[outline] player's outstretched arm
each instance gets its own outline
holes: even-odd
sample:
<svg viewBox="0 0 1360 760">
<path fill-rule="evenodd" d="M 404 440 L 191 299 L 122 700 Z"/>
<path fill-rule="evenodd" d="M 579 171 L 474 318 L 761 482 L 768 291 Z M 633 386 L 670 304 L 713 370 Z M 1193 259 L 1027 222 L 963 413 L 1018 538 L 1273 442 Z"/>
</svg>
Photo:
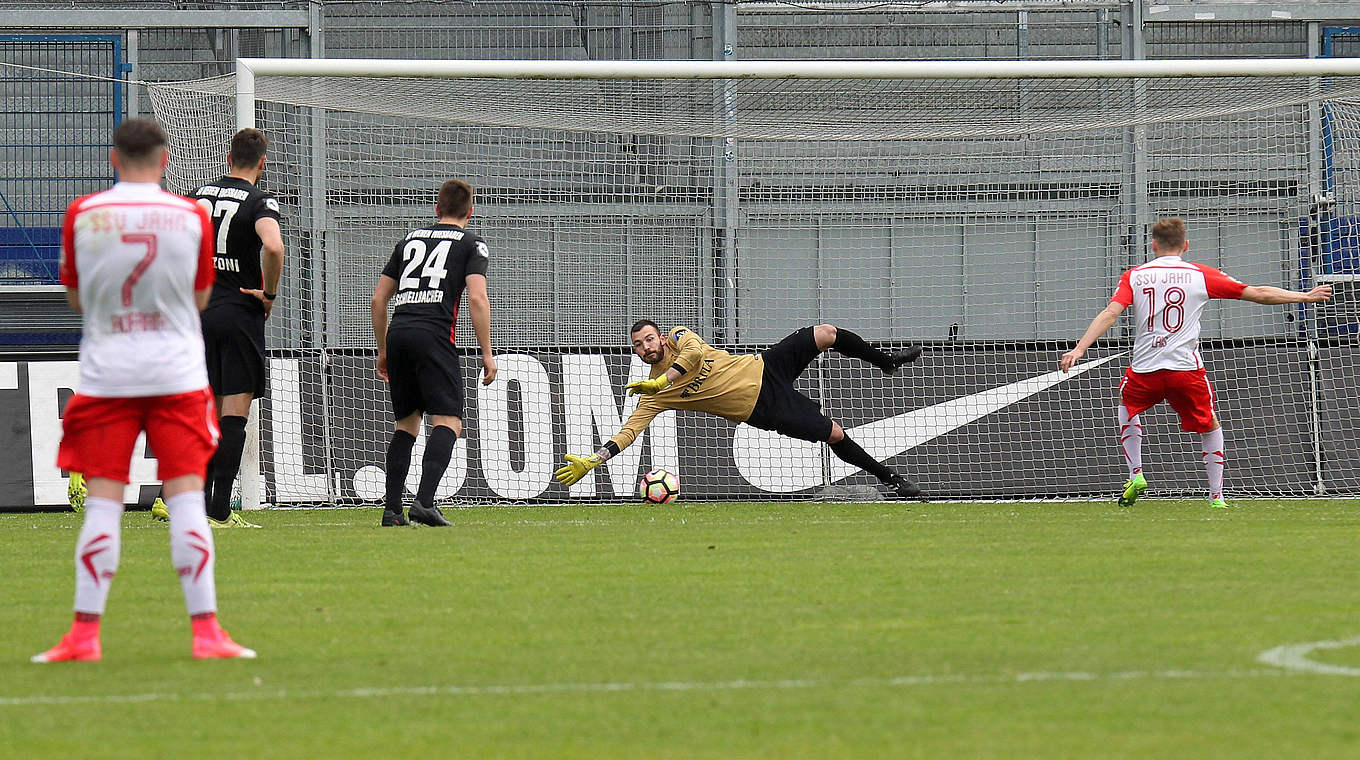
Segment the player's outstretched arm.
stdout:
<svg viewBox="0 0 1360 760">
<path fill-rule="evenodd" d="M 1242 292 L 1240 299 L 1268 305 L 1291 303 L 1316 303 L 1329 300 L 1332 295 L 1332 285 L 1319 285 L 1306 292 L 1294 291 L 1268 286 L 1248 286 Z"/>
<path fill-rule="evenodd" d="M 1060 360 L 1060 369 L 1064 372 L 1069 372 L 1082 357 L 1090 346 L 1113 326 L 1125 308 L 1124 304 L 1112 301 L 1094 318 L 1085 333 L 1073 349 L 1063 354 Z"/>
<path fill-rule="evenodd" d="M 370 302 L 371 318 L 378 350 L 376 366 L 377 373 L 384 381 L 388 381 L 387 366 L 386 337 L 388 322 L 388 303 L 395 293 L 397 286 L 396 280 L 386 275 L 381 275 Z"/>
<path fill-rule="evenodd" d="M 637 437 L 664 408 L 649 398 L 642 400 L 618 432 L 593 454 L 584 457 L 570 454 L 565 455 L 567 464 L 555 471 L 556 479 L 569 487 L 582 479 L 587 473 L 607 461 L 635 441 Z"/>
<path fill-rule="evenodd" d="M 491 315 L 487 290 L 486 276 L 478 274 L 471 274 L 465 277 L 465 286 L 468 292 L 469 308 L 475 333 L 481 349 L 481 360 L 483 367 L 482 385 L 488 385 L 493 382 L 497 373 L 497 368 L 491 343 Z"/>
</svg>

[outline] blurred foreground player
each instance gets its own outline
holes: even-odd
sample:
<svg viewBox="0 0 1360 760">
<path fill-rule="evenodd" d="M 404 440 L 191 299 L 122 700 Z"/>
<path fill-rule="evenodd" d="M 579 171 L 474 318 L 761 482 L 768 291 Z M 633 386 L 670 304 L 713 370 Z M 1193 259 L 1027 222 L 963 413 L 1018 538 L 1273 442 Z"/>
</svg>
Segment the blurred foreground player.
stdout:
<svg viewBox="0 0 1360 760">
<path fill-rule="evenodd" d="M 157 458 L 169 514 L 172 563 L 180 578 L 193 633 L 193 658 L 253 658 L 256 653 L 233 642 L 217 622 L 214 571 L 215 550 L 204 508 L 203 475 L 218 438 L 213 399 L 208 386 L 198 312 L 207 302 L 213 279 L 213 230 L 207 214 L 192 202 L 161 190 L 159 184 L 167 159 L 165 133 L 151 120 L 133 118 L 114 131 L 111 161 L 121 180 L 112 189 L 78 199 L 69 206 L 63 224 L 60 275 L 71 307 L 83 313 L 79 389 L 65 409 L 58 466 L 83 474 L 89 491 L 75 553 L 75 621 L 57 646 L 32 658 L 35 663 L 101 660 L 99 625 L 119 562 L 123 492 L 136 439 L 144 430 Z"/>
</svg>

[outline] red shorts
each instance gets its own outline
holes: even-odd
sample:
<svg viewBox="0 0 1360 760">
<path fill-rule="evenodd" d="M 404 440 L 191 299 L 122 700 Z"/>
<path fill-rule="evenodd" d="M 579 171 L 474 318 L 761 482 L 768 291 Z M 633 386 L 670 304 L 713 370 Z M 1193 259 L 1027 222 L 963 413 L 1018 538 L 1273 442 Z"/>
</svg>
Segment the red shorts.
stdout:
<svg viewBox="0 0 1360 760">
<path fill-rule="evenodd" d="M 1216 406 L 1213 390 L 1207 378 L 1205 370 L 1201 368 L 1196 370 L 1158 370 L 1148 373 L 1137 373 L 1127 369 L 1120 383 L 1120 397 L 1130 416 L 1134 416 L 1164 400 L 1168 402 L 1180 417 L 1182 429 L 1189 432 L 1206 433 L 1213 429 Z"/>
<path fill-rule="evenodd" d="M 62 418 L 63 434 L 59 449 L 58 467 L 67 471 L 81 472 L 86 478 L 105 478 L 128 483 L 131 459 L 138 435 L 145 430 L 150 451 L 158 458 L 158 476 L 162 481 L 185 475 L 204 476 L 208 461 L 215 451 L 220 436 L 213 397 L 209 388 L 173 395 L 127 398 L 91 397 L 76 393 L 66 405 Z"/>
</svg>

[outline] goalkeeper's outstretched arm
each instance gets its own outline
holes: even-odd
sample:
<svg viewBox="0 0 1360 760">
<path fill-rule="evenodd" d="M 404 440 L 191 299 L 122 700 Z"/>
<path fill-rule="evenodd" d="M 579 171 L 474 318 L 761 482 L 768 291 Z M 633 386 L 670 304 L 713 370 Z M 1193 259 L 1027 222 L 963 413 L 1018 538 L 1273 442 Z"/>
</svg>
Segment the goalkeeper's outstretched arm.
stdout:
<svg viewBox="0 0 1360 760">
<path fill-rule="evenodd" d="M 555 472 L 556 480 L 570 487 L 592 470 L 607 461 L 636 440 L 637 437 L 663 409 L 658 405 L 645 400 L 633 412 L 618 433 L 593 453 L 587 456 L 568 454 L 565 457 L 567 463 Z"/>
<path fill-rule="evenodd" d="M 1090 346 L 1113 326 L 1126 307 L 1117 301 L 1111 301 L 1092 321 L 1085 333 L 1073 349 L 1063 354 L 1060 360 L 1060 367 L 1063 372 L 1069 372 L 1082 357 Z"/>
</svg>

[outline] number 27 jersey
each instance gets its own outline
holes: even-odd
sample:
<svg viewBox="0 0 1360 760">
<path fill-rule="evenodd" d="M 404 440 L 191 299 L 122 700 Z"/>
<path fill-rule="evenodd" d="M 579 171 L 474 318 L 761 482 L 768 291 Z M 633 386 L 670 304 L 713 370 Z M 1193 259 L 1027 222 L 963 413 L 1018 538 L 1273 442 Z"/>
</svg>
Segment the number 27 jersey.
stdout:
<svg viewBox="0 0 1360 760">
<path fill-rule="evenodd" d="M 396 247 L 381 274 L 396 280 L 397 290 L 392 300 L 394 312 L 389 329 L 421 329 L 454 342 L 456 322 L 466 277 L 471 274 L 486 276 L 490 250 L 480 237 L 453 224 L 436 224 L 411 231 Z"/>
<path fill-rule="evenodd" d="M 1127 307 L 1133 305 L 1136 334 L 1132 355 L 1131 369 L 1139 374 L 1162 370 L 1195 370 L 1204 367 L 1197 350 L 1202 310 L 1211 298 L 1239 299 L 1246 288 L 1245 284 L 1210 266 L 1185 261 L 1177 256 L 1161 256 L 1123 273 L 1112 301 Z"/>
</svg>

